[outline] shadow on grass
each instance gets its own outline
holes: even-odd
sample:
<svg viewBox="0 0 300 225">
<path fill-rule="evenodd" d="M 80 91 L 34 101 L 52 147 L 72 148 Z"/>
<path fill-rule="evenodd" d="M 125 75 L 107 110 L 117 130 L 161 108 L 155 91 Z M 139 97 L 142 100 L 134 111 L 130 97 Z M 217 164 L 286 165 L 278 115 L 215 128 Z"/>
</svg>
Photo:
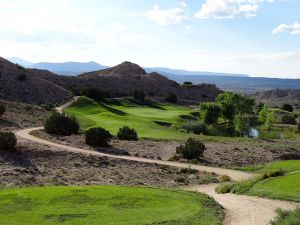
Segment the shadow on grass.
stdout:
<svg viewBox="0 0 300 225">
<path fill-rule="evenodd" d="M 127 113 L 117 109 L 113 108 L 106 104 L 101 102 L 99 102 L 99 105 L 106 109 L 107 110 L 113 113 L 121 116 L 124 116 L 129 115 Z"/>
<path fill-rule="evenodd" d="M 167 110 L 161 106 L 156 102 L 152 100 L 148 99 L 143 100 L 145 101 L 140 101 L 133 99 L 128 99 L 128 101 L 134 104 L 140 105 L 143 106 L 147 106 L 151 108 L 162 110 Z"/>
</svg>

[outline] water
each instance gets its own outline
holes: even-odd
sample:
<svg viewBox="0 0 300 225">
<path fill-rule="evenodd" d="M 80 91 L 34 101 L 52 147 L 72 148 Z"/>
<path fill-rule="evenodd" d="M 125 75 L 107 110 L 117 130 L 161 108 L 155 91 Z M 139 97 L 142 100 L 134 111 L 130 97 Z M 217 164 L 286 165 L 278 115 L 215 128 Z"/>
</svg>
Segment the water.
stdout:
<svg viewBox="0 0 300 225">
<path fill-rule="evenodd" d="M 251 128 L 249 133 L 248 136 L 248 137 L 253 138 L 258 138 L 260 133 L 256 128 Z"/>
</svg>

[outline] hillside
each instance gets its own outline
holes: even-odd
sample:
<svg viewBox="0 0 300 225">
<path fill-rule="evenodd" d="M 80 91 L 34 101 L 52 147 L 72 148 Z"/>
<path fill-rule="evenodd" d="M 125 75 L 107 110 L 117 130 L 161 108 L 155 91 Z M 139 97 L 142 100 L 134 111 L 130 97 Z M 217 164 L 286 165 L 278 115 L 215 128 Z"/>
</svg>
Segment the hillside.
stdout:
<svg viewBox="0 0 300 225">
<path fill-rule="evenodd" d="M 288 103 L 298 108 L 300 107 L 300 89 L 291 89 L 283 90 L 277 89 L 275 90 L 260 92 L 256 93 L 256 97 L 259 102 L 263 102 L 274 106 L 280 106 L 285 103 Z"/>
<path fill-rule="evenodd" d="M 157 73 L 153 73 L 147 74 L 144 69 L 134 63 L 126 62 L 111 68 L 83 74 L 79 76 L 63 76 L 52 73 L 46 70 L 32 69 L 26 69 L 1 58 L 1 86 L 0 98 L 8 100 L 35 103 L 47 102 L 60 103 L 64 102 L 72 96 L 71 91 L 78 91 L 86 87 L 98 87 L 110 93 L 110 96 L 114 97 L 131 95 L 134 90 L 139 89 L 143 90 L 148 95 L 157 98 L 165 98 L 171 92 L 177 95 L 180 100 L 194 102 L 212 100 L 221 92 L 216 86 L 211 84 L 189 85 L 181 85 Z"/>
<path fill-rule="evenodd" d="M 58 104 L 62 103 L 69 99 L 72 95 L 70 91 L 67 90 L 62 87 L 55 84 L 38 76 L 34 76 L 34 74 L 29 70 L 17 65 L 10 62 L 0 57 L 0 99 L 15 101 L 19 101 L 27 103 L 33 103 L 37 104 L 45 102 L 57 103 Z"/>
</svg>

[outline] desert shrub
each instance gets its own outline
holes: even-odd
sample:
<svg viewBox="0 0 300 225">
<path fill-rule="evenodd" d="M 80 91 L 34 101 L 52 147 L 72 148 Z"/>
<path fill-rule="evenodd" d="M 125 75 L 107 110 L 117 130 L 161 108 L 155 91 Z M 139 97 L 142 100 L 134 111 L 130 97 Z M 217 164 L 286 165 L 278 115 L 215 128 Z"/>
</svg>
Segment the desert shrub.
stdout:
<svg viewBox="0 0 300 225">
<path fill-rule="evenodd" d="M 112 137 L 112 136 L 109 131 L 105 130 L 104 128 L 98 127 L 96 128 L 91 128 L 85 132 L 85 140 L 86 144 L 93 146 L 98 146 L 103 147 L 107 146 L 110 141 Z"/>
<path fill-rule="evenodd" d="M 231 178 L 227 175 L 223 175 L 220 177 L 220 181 L 223 182 L 227 182 L 231 181 Z"/>
<path fill-rule="evenodd" d="M 0 117 L 5 113 L 6 109 L 7 108 L 3 105 L 0 105 Z"/>
<path fill-rule="evenodd" d="M 39 106 L 44 109 L 49 111 L 53 109 L 54 107 L 55 106 L 51 103 L 44 103 Z"/>
<path fill-rule="evenodd" d="M 226 183 L 221 185 L 220 185 L 215 189 L 216 193 L 221 194 L 223 194 L 231 192 L 232 184 L 228 183 Z"/>
<path fill-rule="evenodd" d="M 145 99 L 145 93 L 141 90 L 135 90 L 133 94 L 134 99 L 139 100 L 137 101 L 142 101 L 142 103 Z"/>
<path fill-rule="evenodd" d="M 190 123 L 186 123 L 182 124 L 180 128 L 186 130 L 187 132 L 191 132 L 195 134 L 200 135 L 201 133 L 205 135 L 208 133 L 207 128 L 204 124 L 196 122 L 188 122 Z"/>
<path fill-rule="evenodd" d="M 120 128 L 117 134 L 118 139 L 123 140 L 132 140 L 137 141 L 138 139 L 137 132 L 135 131 L 136 130 L 127 126 L 122 126 L 124 127 Z"/>
<path fill-rule="evenodd" d="M 45 131 L 50 134 L 64 135 L 68 136 L 66 135 L 78 134 L 80 128 L 77 119 L 73 116 L 71 117 L 64 114 L 61 114 L 57 112 L 53 112 L 47 119 L 45 125 Z"/>
<path fill-rule="evenodd" d="M 0 132 L 0 149 L 3 150 L 15 150 L 15 147 L 17 143 L 17 140 L 15 134 L 11 132 Z"/>
<path fill-rule="evenodd" d="M 27 75 L 24 73 L 17 75 L 17 80 L 20 81 L 20 82 L 28 80 L 27 79 Z"/>
<path fill-rule="evenodd" d="M 165 100 L 168 102 L 176 104 L 174 103 L 177 103 L 177 99 L 178 100 L 176 95 L 174 93 L 170 92 Z"/>
<path fill-rule="evenodd" d="M 282 109 L 282 110 L 290 112 L 293 112 L 293 106 L 289 104 L 283 104 Z"/>
<path fill-rule="evenodd" d="M 89 88 L 85 88 L 82 90 L 81 91 L 81 95 L 85 96 L 92 99 L 96 101 L 102 101 L 104 100 L 106 96 L 105 92 L 98 88 L 90 87 Z"/>
<path fill-rule="evenodd" d="M 181 174 L 197 174 L 198 172 L 198 170 L 193 169 L 189 167 L 188 168 L 184 168 L 180 169 L 178 173 Z"/>
<path fill-rule="evenodd" d="M 281 121 L 282 124 L 290 124 L 295 125 L 297 123 L 295 118 L 291 115 L 287 114 L 286 114 L 282 116 Z"/>
<path fill-rule="evenodd" d="M 281 169 L 274 170 L 267 173 L 264 173 L 263 175 L 263 179 L 267 179 L 273 177 L 283 176 L 285 173 L 285 171 L 284 170 L 280 168 Z"/>
<path fill-rule="evenodd" d="M 263 179 L 263 176 L 259 176 L 246 180 L 234 183 L 231 189 L 231 192 L 237 194 L 244 194 L 248 192 L 254 185 Z"/>
<path fill-rule="evenodd" d="M 182 84 L 190 86 L 191 85 L 193 85 L 193 83 L 189 81 L 186 81 Z"/>
<path fill-rule="evenodd" d="M 201 142 L 193 138 L 188 138 L 188 140 L 183 144 L 185 145 L 181 145 L 175 149 L 177 154 L 181 154 L 185 159 L 197 159 L 202 156 L 205 149 L 206 149 L 204 144 Z"/>
</svg>

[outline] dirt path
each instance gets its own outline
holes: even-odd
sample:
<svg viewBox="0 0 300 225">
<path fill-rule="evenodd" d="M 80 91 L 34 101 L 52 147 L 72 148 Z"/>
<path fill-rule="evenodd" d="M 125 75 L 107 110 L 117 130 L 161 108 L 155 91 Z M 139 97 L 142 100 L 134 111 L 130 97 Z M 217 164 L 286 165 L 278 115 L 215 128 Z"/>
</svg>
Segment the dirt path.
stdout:
<svg viewBox="0 0 300 225">
<path fill-rule="evenodd" d="M 65 108 L 69 106 L 74 102 L 78 100 L 79 96 L 76 96 L 71 99 L 71 100 L 64 104 L 55 108 L 55 110 L 59 112 L 60 113 L 62 113 L 64 109 Z"/>
<path fill-rule="evenodd" d="M 225 210 L 225 218 L 224 225 L 267 225 L 274 218 L 276 214 L 274 210 L 277 208 L 288 209 L 293 209 L 300 205 L 295 203 L 280 201 L 248 196 L 229 194 L 218 194 L 214 192 L 216 184 L 209 184 L 186 188 L 188 190 L 192 190 L 208 194 L 223 206 Z M 243 180 L 248 179 L 254 176 L 254 174 L 234 170 L 196 165 L 192 165 L 184 163 L 148 159 L 128 156 L 112 155 L 89 150 L 85 150 L 50 142 L 33 136 L 29 133 L 35 130 L 43 129 L 43 127 L 38 127 L 36 128 L 25 129 L 16 132 L 17 137 L 42 144 L 56 147 L 62 150 L 67 151 L 84 154 L 101 156 L 126 160 L 156 164 L 173 166 L 181 168 L 191 167 L 191 168 L 203 171 L 212 172 L 222 175 L 228 175 L 234 180 Z M 68 106 L 79 97 L 75 97 L 69 102 L 57 108 L 57 111 L 62 112 L 64 108 Z"/>
</svg>

